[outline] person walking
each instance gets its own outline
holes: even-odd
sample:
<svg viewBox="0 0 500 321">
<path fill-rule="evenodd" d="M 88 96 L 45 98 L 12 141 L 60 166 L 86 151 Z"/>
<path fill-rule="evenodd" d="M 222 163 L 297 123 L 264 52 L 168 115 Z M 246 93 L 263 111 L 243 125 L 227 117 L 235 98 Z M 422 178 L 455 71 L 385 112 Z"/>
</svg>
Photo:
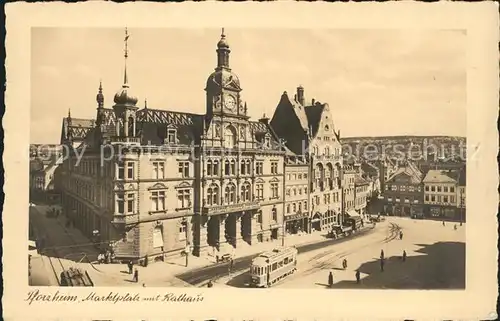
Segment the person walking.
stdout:
<svg viewBox="0 0 500 321">
<path fill-rule="evenodd" d="M 347 268 L 347 260 L 344 258 L 342 262 L 343 269 L 346 270 Z"/>
<path fill-rule="evenodd" d="M 129 274 L 132 274 L 133 270 L 133 262 L 130 260 L 127 265 L 128 265 Z"/>
<path fill-rule="evenodd" d="M 383 260 L 385 259 L 383 258 L 385 258 L 383 249 L 382 248 L 380 255 L 380 259 Z"/>
<path fill-rule="evenodd" d="M 147 267 L 148 265 L 148 263 L 149 259 L 147 254 L 144 259 L 144 267 Z"/>
<path fill-rule="evenodd" d="M 457 230 L 457 225 L 455 223 L 454 228 L 454 230 Z"/>
<path fill-rule="evenodd" d="M 406 260 L 407 254 L 405 250 L 403 250 L 403 252 L 402 259 L 404 263 Z"/>
<path fill-rule="evenodd" d="M 333 286 L 333 274 L 330 270 L 328 278 L 328 286 L 331 287 Z"/>
<path fill-rule="evenodd" d="M 355 275 L 356 279 L 356 283 L 359 284 L 360 282 L 360 271 L 358 270 L 356 270 L 356 274 Z"/>
<path fill-rule="evenodd" d="M 442 224 L 442 226 L 445 226 L 445 221 L 443 219 Z"/>
<path fill-rule="evenodd" d="M 400 234 L 399 237 L 401 241 L 403 238 L 403 233 L 404 232 L 400 231 Z"/>
<path fill-rule="evenodd" d="M 133 277 L 134 282 L 137 283 L 139 279 L 139 273 L 137 269 L 135 269 Z"/>
</svg>

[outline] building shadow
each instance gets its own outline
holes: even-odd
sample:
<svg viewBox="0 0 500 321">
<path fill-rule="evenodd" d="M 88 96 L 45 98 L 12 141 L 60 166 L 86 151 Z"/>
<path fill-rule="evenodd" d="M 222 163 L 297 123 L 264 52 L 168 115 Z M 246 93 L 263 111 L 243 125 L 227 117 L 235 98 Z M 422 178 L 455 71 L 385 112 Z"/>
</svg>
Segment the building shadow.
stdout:
<svg viewBox="0 0 500 321">
<path fill-rule="evenodd" d="M 362 274 L 366 275 L 358 285 L 355 280 L 355 271 L 352 271 L 353 280 L 344 280 L 334 284 L 332 288 L 340 289 L 353 288 L 380 289 L 465 289 L 465 243 L 457 242 L 440 242 L 429 245 L 421 244 L 416 244 L 423 247 L 416 252 L 424 255 L 408 256 L 403 263 L 402 256 L 392 256 L 386 258 L 383 272 L 381 271 L 380 260 L 378 259 L 362 264 L 358 269 Z"/>
<path fill-rule="evenodd" d="M 232 278 L 225 283 L 226 285 L 239 288 L 250 288 L 251 283 L 250 285 L 251 278 L 250 274 L 248 271 L 237 275 Z"/>
</svg>

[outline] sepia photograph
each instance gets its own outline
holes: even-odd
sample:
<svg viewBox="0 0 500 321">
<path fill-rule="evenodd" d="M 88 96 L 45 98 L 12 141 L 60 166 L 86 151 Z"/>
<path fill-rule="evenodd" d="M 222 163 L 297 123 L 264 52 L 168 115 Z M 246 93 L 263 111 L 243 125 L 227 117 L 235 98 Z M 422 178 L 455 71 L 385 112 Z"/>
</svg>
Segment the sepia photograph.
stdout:
<svg viewBox="0 0 500 321">
<path fill-rule="evenodd" d="M 72 286 L 100 286 L 355 289 L 465 289 L 466 240 L 466 33 L 462 30 L 332 30 L 159 29 L 124 29 L 72 28 L 32 28 L 32 75 L 29 233 L 29 273 L 31 285 Z"/>
<path fill-rule="evenodd" d="M 16 320 L 44 319 L 133 320 L 360 320 L 377 319 L 404 320 L 496 319 L 497 279 L 498 146 L 499 30 L 498 6 L 491 3 L 354 3 L 258 2 L 113 3 L 96 1 L 76 4 L 9 3 L 6 15 L 6 110 L 1 123 L 5 131 L 4 169 L 4 294 L 5 318 Z"/>
</svg>

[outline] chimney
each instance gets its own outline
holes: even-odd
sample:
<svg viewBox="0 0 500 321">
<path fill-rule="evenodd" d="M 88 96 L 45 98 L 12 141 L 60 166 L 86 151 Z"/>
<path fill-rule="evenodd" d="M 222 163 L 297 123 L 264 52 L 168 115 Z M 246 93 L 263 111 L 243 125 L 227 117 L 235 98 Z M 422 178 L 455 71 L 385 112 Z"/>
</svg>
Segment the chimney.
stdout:
<svg viewBox="0 0 500 321">
<path fill-rule="evenodd" d="M 311 105 L 314 105 L 315 103 L 315 99 L 313 97 Z"/>
<path fill-rule="evenodd" d="M 302 86 L 298 86 L 300 87 L 297 87 L 297 100 L 300 104 L 304 106 L 305 105 L 304 88 Z"/>
<path fill-rule="evenodd" d="M 259 118 L 259 122 L 263 123 L 267 125 L 269 124 L 269 119 L 266 115 L 265 112 L 260 120 Z"/>
</svg>

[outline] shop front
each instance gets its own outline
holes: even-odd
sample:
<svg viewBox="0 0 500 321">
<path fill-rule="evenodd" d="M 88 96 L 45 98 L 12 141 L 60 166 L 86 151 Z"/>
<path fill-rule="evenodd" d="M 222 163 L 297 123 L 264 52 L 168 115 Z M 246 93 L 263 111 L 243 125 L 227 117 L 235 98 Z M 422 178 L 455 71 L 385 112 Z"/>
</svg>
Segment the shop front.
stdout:
<svg viewBox="0 0 500 321">
<path fill-rule="evenodd" d="M 363 221 L 361 216 L 360 215 L 360 214 L 353 210 L 346 212 L 345 225 L 351 226 L 354 229 L 352 230 L 357 230 L 361 228 L 363 225 Z"/>
<path fill-rule="evenodd" d="M 307 234 L 308 220 L 308 214 L 306 213 L 296 213 L 298 214 L 286 215 L 285 218 L 285 230 L 287 234 L 298 234 L 302 232 L 306 232 Z"/>
</svg>

